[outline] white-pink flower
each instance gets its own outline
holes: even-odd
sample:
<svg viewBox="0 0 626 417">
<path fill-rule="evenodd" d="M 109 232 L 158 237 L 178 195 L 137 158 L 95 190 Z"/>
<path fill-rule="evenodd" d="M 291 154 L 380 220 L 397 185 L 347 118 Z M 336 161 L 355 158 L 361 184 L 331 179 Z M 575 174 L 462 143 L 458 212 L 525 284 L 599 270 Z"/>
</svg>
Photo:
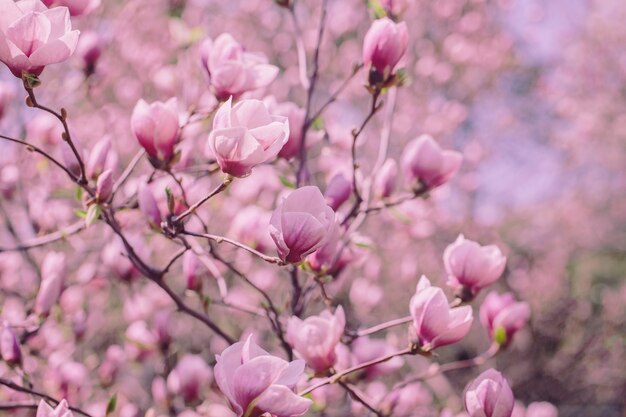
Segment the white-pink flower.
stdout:
<svg viewBox="0 0 626 417">
<path fill-rule="evenodd" d="M 208 139 L 208 146 L 211 152 L 215 157 L 222 171 L 235 177 L 243 177 L 249 174 L 253 167 L 274 158 L 289 139 L 289 126 L 287 118 L 280 116 L 270 115 L 263 102 L 258 100 L 243 100 L 232 107 L 232 97 L 219 108 L 214 118 L 213 127 Z"/>
<path fill-rule="evenodd" d="M 69 10 L 65 7 L 57 7 L 48 9 L 45 4 L 38 0 L 23 0 L 15 2 L 11 0 L 0 0 L 0 61 L 6 64 L 14 75 L 21 78 L 23 72 L 38 75 L 42 72 L 46 65 L 62 62 L 71 56 L 77 45 L 79 34 L 79 30 L 72 30 Z"/>
</svg>

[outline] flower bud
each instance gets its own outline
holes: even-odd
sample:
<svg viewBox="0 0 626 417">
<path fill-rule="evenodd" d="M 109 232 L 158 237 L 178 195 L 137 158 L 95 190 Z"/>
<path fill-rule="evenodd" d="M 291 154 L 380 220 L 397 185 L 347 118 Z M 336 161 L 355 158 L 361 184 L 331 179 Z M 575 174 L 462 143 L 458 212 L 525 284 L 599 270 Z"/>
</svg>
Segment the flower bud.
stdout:
<svg viewBox="0 0 626 417">
<path fill-rule="evenodd" d="M 391 196 L 395 189 L 398 170 L 396 161 L 393 159 L 387 159 L 382 166 L 376 176 L 373 185 L 374 195 L 379 198 L 387 198 Z"/>
<path fill-rule="evenodd" d="M 19 365 L 22 361 L 22 355 L 19 341 L 12 329 L 5 323 L 0 331 L 0 355 L 5 362 L 10 366 Z"/>
<path fill-rule="evenodd" d="M 473 381 L 467 387 L 464 394 L 464 399 L 465 407 L 470 417 L 511 417 L 514 405 L 514 397 L 511 389 L 506 379 L 500 373 L 493 369 L 489 369 L 481 374 Z"/>
<path fill-rule="evenodd" d="M 176 366 L 169 375 L 167 379 L 167 385 L 168 389 L 171 393 L 181 395 L 184 401 L 188 403 L 196 401 L 202 397 L 200 395 L 203 388 L 208 382 L 211 376 L 211 370 L 201 356 L 187 354 L 181 358 Z"/>
<path fill-rule="evenodd" d="M 20 173 L 18 168 L 14 165 L 8 165 L 0 169 L 0 192 L 3 198 L 10 200 L 14 193 L 18 183 Z"/>
<path fill-rule="evenodd" d="M 298 356 L 306 361 L 306 362 L 316 373 L 321 374 L 325 372 L 334 365 L 337 358 L 335 351 L 336 346 L 338 345 L 345 328 L 345 315 L 342 307 L 338 306 L 333 315 L 328 311 L 324 311 L 320 315 L 308 317 L 304 321 L 295 316 L 291 317 L 288 322 L 287 329 L 286 338 L 288 342 L 294 349 Z"/>
<path fill-rule="evenodd" d="M 370 72 L 375 71 L 382 82 L 387 80 L 392 74 L 396 66 L 406 52 L 408 44 L 408 32 L 406 22 L 396 23 L 390 19 L 385 17 L 374 21 L 364 38 L 363 51 L 363 62 L 366 68 L 370 68 Z"/>
<path fill-rule="evenodd" d="M 141 185 L 139 189 L 138 194 L 138 203 L 140 211 L 147 217 L 149 222 L 154 226 L 158 227 L 161 223 L 162 219 L 161 213 L 156 200 L 149 186 L 145 185 Z"/>
<path fill-rule="evenodd" d="M 40 315 L 47 316 L 53 306 L 58 300 L 62 291 L 65 275 L 65 255 L 58 252 L 49 252 L 42 263 L 41 282 L 40 288 L 35 301 L 35 312 Z"/>
<path fill-rule="evenodd" d="M 235 100 L 246 92 L 265 87 L 275 79 L 278 73 L 278 68 L 272 65 L 267 64 L 267 59 L 263 55 L 246 52 L 243 47 L 229 33 L 223 33 L 214 40 L 206 39 L 200 47 L 201 62 L 207 73 L 211 87 L 217 98 L 223 102 L 232 96 Z"/>
<path fill-rule="evenodd" d="M 428 189 L 432 189 L 444 184 L 452 178 L 459 169 L 462 161 L 462 156 L 459 152 L 446 150 L 442 150 L 430 135 L 422 135 L 408 144 L 404 150 L 402 161 L 403 169 L 408 178 L 414 180 L 418 180 L 422 186 Z"/>
<path fill-rule="evenodd" d="M 418 343 L 422 349 L 428 351 L 438 347 L 455 343 L 464 338 L 470 330 L 473 317 L 471 306 L 464 306 L 451 308 L 441 288 L 431 286 L 430 281 L 423 275 L 418 282 L 416 292 L 410 301 L 410 311 L 413 321 L 414 330 L 418 338 Z"/>
<path fill-rule="evenodd" d="M 199 259 L 197 255 L 191 251 L 187 251 L 183 256 L 182 266 L 183 272 L 183 276 L 185 279 L 186 284 L 186 288 L 193 291 L 200 291 L 202 288 L 203 282 L 202 284 L 201 264 Z"/>
<path fill-rule="evenodd" d="M 470 298 L 474 296 L 482 289 L 494 283 L 502 274 L 506 265 L 506 258 L 502 253 L 498 247 L 494 245 L 482 246 L 476 242 L 465 239 L 463 235 L 459 235 L 456 241 L 445 249 L 443 257 L 448 279 L 447 285 L 459 291 L 463 298 Z M 462 295 L 468 293 L 468 296 Z"/>
<path fill-rule="evenodd" d="M 99 202 L 103 203 L 108 202 L 111 196 L 113 191 L 113 187 L 114 183 L 111 170 L 106 170 L 101 174 L 99 176 L 96 185 L 96 197 Z"/>
<path fill-rule="evenodd" d="M 86 167 L 86 173 L 88 177 L 92 179 L 96 179 L 104 170 L 107 157 L 109 153 L 111 146 L 110 138 L 106 137 L 96 143 L 93 147 L 91 151 L 87 160 Z"/>
<path fill-rule="evenodd" d="M 350 196 L 352 192 L 352 182 L 341 173 L 334 175 L 328 184 L 324 195 L 327 203 L 332 209 L 336 211 Z"/>
<path fill-rule="evenodd" d="M 131 118 L 131 127 L 135 136 L 141 145 L 146 151 L 150 158 L 152 164 L 158 168 L 164 168 L 171 162 L 174 156 L 174 149 L 177 142 L 180 131 L 176 97 L 164 102 L 159 101 L 149 104 L 142 99 L 138 101 L 133 111 Z"/>
<path fill-rule="evenodd" d="M 500 295 L 493 291 L 487 295 L 480 308 L 480 318 L 481 322 L 488 332 L 491 339 L 504 346 L 508 345 L 511 341 L 515 333 L 525 326 L 530 316 L 530 308 L 527 302 L 515 302 L 513 294 L 507 293 Z"/>
<path fill-rule="evenodd" d="M 83 71 L 87 77 L 95 72 L 96 65 L 102 53 L 102 43 L 98 34 L 90 31 L 88 32 L 83 32 L 80 37 L 77 48 L 76 53 L 82 60 L 83 66 Z"/>
<path fill-rule="evenodd" d="M 332 233 L 332 229 L 336 227 L 334 211 L 326 203 L 324 198 L 318 188 L 313 186 L 305 186 L 293 191 L 278 205 L 270 220 L 270 234 L 276 245 L 280 258 L 288 262 L 297 263 L 323 245 Z"/>
</svg>

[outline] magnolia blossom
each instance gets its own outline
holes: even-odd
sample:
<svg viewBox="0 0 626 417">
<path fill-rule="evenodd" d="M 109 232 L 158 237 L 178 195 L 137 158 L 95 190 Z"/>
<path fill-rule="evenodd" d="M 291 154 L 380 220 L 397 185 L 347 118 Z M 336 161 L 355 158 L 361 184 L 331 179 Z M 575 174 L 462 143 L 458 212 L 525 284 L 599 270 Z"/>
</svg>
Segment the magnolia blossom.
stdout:
<svg viewBox="0 0 626 417">
<path fill-rule="evenodd" d="M 286 117 L 270 115 L 264 103 L 258 100 L 242 100 L 233 107 L 231 97 L 218 109 L 213 122 L 213 129 L 209 135 L 208 144 L 209 149 L 215 157 L 222 171 L 236 177 L 243 177 L 249 174 L 254 166 L 265 162 L 275 157 L 288 140 L 289 136 L 289 125 Z"/>
<path fill-rule="evenodd" d="M 470 329 L 473 318 L 471 306 L 465 306 L 450 308 L 448 301 L 441 288 L 431 286 L 430 281 L 423 275 L 417 285 L 416 294 L 410 299 L 410 312 L 413 319 L 414 328 L 420 345 L 423 350 L 431 350 L 441 346 L 456 343 L 466 336 Z"/>
<path fill-rule="evenodd" d="M 65 255 L 58 252 L 49 252 L 43 262 L 41 276 L 42 276 L 40 288 L 35 303 L 35 311 L 41 315 L 48 315 L 52 307 L 58 300 L 61 294 L 63 288 L 65 277 Z"/>
<path fill-rule="evenodd" d="M 431 136 L 427 135 L 422 135 L 409 143 L 403 151 L 402 164 L 404 171 L 408 178 L 420 181 L 422 185 L 429 189 L 435 188 L 449 181 L 456 173 L 459 169 L 462 161 L 462 156 L 459 152 L 447 150 L 443 150 Z"/>
<path fill-rule="evenodd" d="M 42 0 L 48 7 L 59 6 L 64 6 L 68 8 L 72 16 L 86 15 L 91 12 L 95 9 L 101 4 L 101 0 Z"/>
<path fill-rule="evenodd" d="M 386 17 L 374 21 L 364 38 L 363 49 L 363 62 L 365 66 L 370 66 L 385 77 L 392 73 L 395 67 L 406 52 L 408 44 L 408 32 L 406 22 L 396 23 Z"/>
<path fill-rule="evenodd" d="M 251 336 L 244 342 L 237 342 L 223 351 L 221 355 L 217 355 L 214 376 L 219 388 L 228 399 L 231 407 L 238 417 L 259 417 L 264 413 L 268 413 L 277 417 L 294 417 L 302 415 L 308 411 L 312 401 L 297 395 L 293 392 L 293 388 L 302 376 L 305 365 L 304 361 L 300 360 L 289 362 L 271 355 L 253 342 Z"/>
<path fill-rule="evenodd" d="M 352 181 L 346 177 L 343 173 L 338 173 L 331 178 L 331 179 L 328 183 L 326 190 L 324 194 L 328 204 L 333 210 L 337 210 L 350 196 L 352 192 Z"/>
<path fill-rule="evenodd" d="M 237 98 L 246 92 L 267 86 L 275 79 L 278 73 L 278 67 L 267 64 L 267 60 L 263 55 L 246 52 L 241 44 L 236 41 L 229 33 L 223 33 L 214 40 L 206 39 L 200 47 L 201 61 L 204 68 L 208 74 L 209 81 L 218 99 L 225 100 L 231 96 Z"/>
<path fill-rule="evenodd" d="M 500 343 L 506 345 L 510 342 L 514 334 L 526 325 L 530 315 L 530 308 L 527 302 L 516 302 L 513 294 L 507 293 L 500 295 L 497 292 L 491 291 L 484 300 L 480 308 L 480 319 L 482 324 L 488 331 L 490 338 L 494 339 Z M 504 332 L 501 336 L 497 332 Z M 503 336 L 503 340 L 497 340 Z"/>
<path fill-rule="evenodd" d="M 342 307 L 338 306 L 333 315 L 328 311 L 324 311 L 320 315 L 308 317 L 304 321 L 295 316 L 291 317 L 288 322 L 286 335 L 288 343 L 293 347 L 298 356 L 305 360 L 308 365 L 317 373 L 323 373 L 335 364 L 337 357 L 335 349 L 339 343 L 345 327 L 345 315 Z"/>
<path fill-rule="evenodd" d="M 514 403 L 514 397 L 511 389 L 506 379 L 500 373 L 493 369 L 489 369 L 481 374 L 467 386 L 464 395 L 465 408 L 471 417 L 510 417 L 513 411 Z"/>
<path fill-rule="evenodd" d="M 72 417 L 74 416 L 68 405 L 66 400 L 64 399 L 54 408 L 53 408 L 47 404 L 44 400 L 40 400 L 37 410 L 36 417 Z"/>
<path fill-rule="evenodd" d="M 16 77 L 22 77 L 22 72 L 39 75 L 46 65 L 62 62 L 71 56 L 75 49 L 78 41 L 79 31 L 71 29 L 70 15 L 68 9 L 64 7 L 59 7 L 48 9 L 45 4 L 38 0 L 23 0 L 15 2 L 11 0 L 0 0 L 0 61 L 6 64 Z"/>
<path fill-rule="evenodd" d="M 397 162 L 393 159 L 387 159 L 381 167 L 374 180 L 373 188 L 375 197 L 386 198 L 390 197 L 395 189 L 398 171 Z"/>
<path fill-rule="evenodd" d="M 506 258 L 502 253 L 498 247 L 494 245 L 482 246 L 476 242 L 464 238 L 463 234 L 459 236 L 456 241 L 445 249 L 443 258 L 448 277 L 448 285 L 455 289 L 468 291 L 470 295 L 475 295 L 482 289 L 494 283 L 502 274 L 506 265 Z"/>
<path fill-rule="evenodd" d="M 167 386 L 170 392 L 181 395 L 186 402 L 192 402 L 200 398 L 200 394 L 202 389 L 207 383 L 211 376 L 211 371 L 202 357 L 188 354 L 182 357 L 176 366 L 169 375 L 167 379 Z"/>
<path fill-rule="evenodd" d="M 133 111 L 131 118 L 131 127 L 134 134 L 141 145 L 154 162 L 169 163 L 172 159 L 174 155 L 174 150 L 180 131 L 176 97 L 164 102 L 156 102 L 149 104 L 142 99 L 138 101 Z"/>
<path fill-rule="evenodd" d="M 22 355 L 19 341 L 16 335 L 10 327 L 5 322 L 0 329 L 0 358 L 11 366 L 21 363 L 22 359 Z"/>
<path fill-rule="evenodd" d="M 281 202 L 272 215 L 270 222 L 270 234 L 276 245 L 280 258 L 288 262 L 296 263 L 322 246 L 327 240 L 336 225 L 334 211 L 327 204 L 319 189 L 314 186 L 305 186 L 293 191 Z"/>
</svg>

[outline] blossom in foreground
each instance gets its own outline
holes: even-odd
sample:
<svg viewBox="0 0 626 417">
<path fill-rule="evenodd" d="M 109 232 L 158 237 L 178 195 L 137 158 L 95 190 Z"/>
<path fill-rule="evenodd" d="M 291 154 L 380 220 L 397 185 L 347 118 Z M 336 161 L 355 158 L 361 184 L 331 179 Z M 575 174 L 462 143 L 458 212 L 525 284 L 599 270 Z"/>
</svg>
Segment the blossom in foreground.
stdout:
<svg viewBox="0 0 626 417">
<path fill-rule="evenodd" d="M 312 401 L 299 396 L 293 392 L 293 388 L 300 379 L 303 373 L 305 365 L 304 360 L 297 360 L 289 362 L 271 355 L 253 342 L 251 336 L 244 342 L 238 342 L 227 348 L 221 354 L 216 356 L 216 364 L 214 370 L 214 376 L 219 388 L 228 399 L 231 407 L 238 417 L 260 417 L 263 413 L 268 413 L 277 417 L 294 417 L 302 415 L 308 411 Z"/>
<path fill-rule="evenodd" d="M 94 10 L 101 4 L 101 0 L 42 0 L 45 5 L 49 7 L 58 6 L 64 6 L 68 8 L 71 15 L 74 16 L 86 15 Z"/>
<path fill-rule="evenodd" d="M 54 408 L 53 408 L 47 404 L 44 400 L 40 400 L 37 410 L 36 417 L 73 417 L 73 414 L 68 405 L 66 400 L 64 399 Z"/>
<path fill-rule="evenodd" d="M 530 316 L 530 308 L 527 302 L 516 302 L 512 293 L 507 293 L 500 295 L 496 292 L 492 291 L 485 298 L 480 308 L 480 318 L 481 322 L 488 332 L 491 339 L 505 346 L 509 344 L 515 333 L 525 326 Z"/>
<path fill-rule="evenodd" d="M 428 351 L 438 347 L 455 343 L 465 337 L 469 331 L 473 320 L 472 310 L 470 306 L 464 306 L 451 308 L 441 288 L 432 286 L 428 278 L 422 276 L 417 285 L 416 294 L 410 299 L 410 313 L 413 319 L 413 325 L 421 349 Z"/>
<path fill-rule="evenodd" d="M 416 180 L 428 189 L 433 189 L 449 181 L 456 173 L 459 169 L 462 161 L 462 156 L 459 152 L 448 150 L 443 150 L 431 136 L 427 135 L 422 135 L 409 143 L 403 151 L 402 164 L 405 175 L 411 180 Z"/>
<path fill-rule="evenodd" d="M 164 103 L 159 101 L 149 104 L 142 99 L 138 101 L 133 111 L 131 118 L 131 128 L 140 145 L 144 148 L 154 165 L 165 165 L 169 163 L 174 156 L 174 148 L 177 142 L 180 130 L 177 106 L 177 100 L 173 98 Z"/>
<path fill-rule="evenodd" d="M 476 242 L 465 238 L 460 234 L 456 241 L 450 245 L 445 249 L 443 258 L 446 271 L 448 275 L 448 285 L 453 288 L 461 291 L 462 293 L 467 292 L 470 296 L 474 296 L 482 289 L 494 283 L 502 274 L 506 265 L 506 258 L 497 246 L 493 245 L 482 246 Z"/>
<path fill-rule="evenodd" d="M 510 417 L 513 411 L 514 403 L 514 397 L 511 389 L 507 381 L 500 373 L 493 369 L 489 369 L 481 374 L 467 386 L 464 395 L 465 408 L 471 417 Z"/>
<path fill-rule="evenodd" d="M 0 61 L 7 65 L 15 76 L 21 78 L 23 72 L 38 76 L 44 69 L 46 65 L 62 62 L 69 58 L 73 53 L 77 45 L 79 35 L 79 31 L 71 29 L 70 14 L 67 8 L 63 7 L 47 8 L 45 4 L 38 0 L 23 0 L 15 2 L 11 0 L 0 0 Z"/>
<path fill-rule="evenodd" d="M 316 186 L 305 186 L 293 191 L 278 205 L 270 220 L 270 234 L 276 245 L 279 256 L 282 260 L 293 263 L 299 262 L 305 257 L 324 245 L 336 226 L 334 210 L 328 206 L 324 197 Z"/>
<path fill-rule="evenodd" d="M 308 317 L 304 320 L 294 316 L 289 319 L 286 336 L 288 342 L 294 349 L 298 356 L 305 360 L 308 365 L 317 373 L 322 373 L 326 371 L 335 364 L 337 357 L 335 349 L 339 343 L 345 327 L 345 315 L 342 307 L 339 305 L 333 314 L 328 311 L 323 311 L 320 315 Z"/>
<path fill-rule="evenodd" d="M 258 100 L 243 100 L 232 107 L 232 97 L 220 107 L 215 116 L 213 123 L 213 129 L 209 135 L 208 146 L 215 158 L 222 171 L 235 177 L 243 177 L 249 174 L 253 167 L 274 158 L 289 139 L 289 124 L 287 118 L 280 116 L 270 115 L 264 103 Z"/>
<path fill-rule="evenodd" d="M 201 62 L 208 75 L 211 86 L 217 98 L 224 101 L 231 96 L 236 99 L 244 93 L 267 86 L 275 79 L 278 73 L 278 68 L 267 63 L 266 57 L 260 54 L 246 52 L 243 46 L 239 43 L 229 33 L 223 33 L 214 40 L 206 39 L 200 47 Z"/>
</svg>

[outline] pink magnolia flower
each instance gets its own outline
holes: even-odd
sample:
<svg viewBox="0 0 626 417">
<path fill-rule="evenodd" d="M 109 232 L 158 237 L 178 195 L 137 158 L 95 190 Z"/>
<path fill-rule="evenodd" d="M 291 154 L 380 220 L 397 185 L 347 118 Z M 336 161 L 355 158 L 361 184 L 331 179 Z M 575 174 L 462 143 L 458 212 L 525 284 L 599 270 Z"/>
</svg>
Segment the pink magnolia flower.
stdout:
<svg viewBox="0 0 626 417">
<path fill-rule="evenodd" d="M 180 130 L 176 98 L 172 98 L 166 102 L 159 101 L 149 104 L 142 99 L 138 101 L 133 111 L 131 118 L 131 127 L 133 132 L 140 144 L 146 150 L 154 166 L 166 165 L 171 161 L 174 156 L 174 148 L 177 142 Z"/>
<path fill-rule="evenodd" d="M 137 194 L 138 204 L 140 211 L 147 217 L 150 224 L 154 227 L 159 227 L 161 223 L 162 218 L 160 209 L 156 200 L 149 186 L 144 184 L 139 189 Z"/>
<path fill-rule="evenodd" d="M 75 49 L 78 41 L 79 31 L 71 29 L 70 15 L 67 8 L 59 7 L 48 9 L 45 4 L 38 0 L 22 0 L 15 2 L 11 0 L 0 0 L 0 61 L 6 64 L 15 76 L 21 78 L 23 71 L 38 76 L 46 65 L 62 62 L 71 56 Z"/>
<path fill-rule="evenodd" d="M 187 354 L 181 358 L 176 366 L 169 375 L 167 379 L 167 387 L 170 392 L 181 395 L 185 402 L 192 402 L 198 400 L 202 389 L 207 383 L 211 376 L 211 370 L 201 356 Z"/>
<path fill-rule="evenodd" d="M 97 180 L 96 187 L 96 197 L 99 202 L 107 202 L 112 195 L 114 182 L 111 170 L 106 170 L 101 174 L 99 175 Z"/>
<path fill-rule="evenodd" d="M 85 15 L 91 12 L 95 9 L 101 4 L 101 0 L 42 0 L 45 5 L 49 7 L 58 6 L 64 6 L 68 8 L 72 16 L 76 16 Z"/>
<path fill-rule="evenodd" d="M 65 255 L 58 252 L 49 252 L 43 262 L 41 276 L 42 276 L 40 288 L 35 303 L 35 312 L 41 315 L 48 315 L 52 307 L 58 300 L 61 294 L 63 288 L 65 277 Z"/>
<path fill-rule="evenodd" d="M 413 319 L 413 324 L 422 350 L 431 350 L 441 346 L 456 343 L 466 336 L 470 329 L 473 317 L 471 306 L 465 306 L 450 308 L 448 301 L 441 288 L 431 286 L 430 281 L 423 275 L 417 285 L 416 294 L 410 299 L 410 312 Z"/>
<path fill-rule="evenodd" d="M 395 189 L 398 171 L 397 162 L 393 159 L 387 159 L 381 167 L 374 180 L 373 188 L 375 196 L 379 198 L 386 198 L 390 197 Z"/>
<path fill-rule="evenodd" d="M 271 111 L 277 115 L 287 117 L 289 124 L 289 137 L 287 142 L 280 151 L 278 155 L 283 158 L 288 159 L 298 156 L 301 148 L 302 132 L 302 128 L 304 123 L 305 113 L 304 109 L 291 102 L 285 102 L 276 105 Z"/>
<path fill-rule="evenodd" d="M 462 156 L 459 152 L 447 150 L 442 150 L 432 137 L 428 135 L 422 135 L 409 143 L 405 148 L 403 153 L 402 164 L 405 173 L 410 179 L 414 179 L 420 181 L 422 185 L 429 189 L 435 188 L 449 181 L 456 173 L 459 169 L 462 161 Z"/>
<path fill-rule="evenodd" d="M 374 21 L 364 38 L 363 51 L 363 62 L 366 67 L 370 66 L 386 78 L 392 73 L 395 67 L 406 52 L 408 44 L 408 32 L 406 22 L 396 23 L 386 17 Z"/>
<path fill-rule="evenodd" d="M 231 407 L 238 417 L 259 417 L 264 413 L 268 413 L 277 417 L 294 417 L 302 415 L 308 411 L 312 401 L 299 396 L 293 392 L 293 388 L 300 379 L 303 373 L 305 365 L 304 360 L 297 360 L 289 362 L 271 355 L 253 342 L 251 336 L 244 342 L 237 342 L 223 351 L 221 355 L 216 356 L 217 363 L 214 369 L 214 376 L 219 388 L 228 399 Z"/>
<path fill-rule="evenodd" d="M 0 356 L 5 362 L 11 366 L 22 363 L 22 355 L 19 340 L 11 328 L 5 323 L 0 330 Z"/>
<path fill-rule="evenodd" d="M 333 210 L 337 210 L 350 196 L 352 192 L 352 181 L 346 177 L 343 173 L 338 173 L 332 177 L 328 184 L 324 195 L 328 204 Z"/>
<path fill-rule="evenodd" d="M 86 164 L 86 173 L 89 178 L 95 179 L 106 169 L 105 164 L 111 148 L 111 142 L 109 137 L 105 137 L 94 145 L 89 154 Z"/>
<path fill-rule="evenodd" d="M 511 389 L 506 379 L 500 373 L 493 369 L 489 369 L 481 374 L 467 386 L 464 395 L 465 408 L 471 417 L 510 417 L 513 411 L 514 403 L 514 397 Z"/>
<path fill-rule="evenodd" d="M 494 283 L 502 274 L 506 265 L 506 258 L 502 253 L 498 247 L 494 245 L 482 246 L 476 242 L 464 238 L 463 234 L 459 236 L 456 241 L 445 249 L 443 257 L 445 266 L 448 276 L 448 285 L 453 288 L 469 292 L 469 296 L 475 295 L 482 289 Z"/>
<path fill-rule="evenodd" d="M 199 259 L 197 255 L 191 251 L 187 251 L 183 256 L 182 265 L 183 276 L 185 279 L 186 284 L 186 288 L 193 291 L 201 291 L 203 284 L 202 280 L 203 276 L 201 264 Z"/>
<path fill-rule="evenodd" d="M 215 157 L 222 171 L 236 177 L 243 177 L 249 174 L 254 166 L 265 162 L 275 157 L 288 140 L 289 134 L 289 125 L 286 117 L 270 115 L 262 101 L 256 100 L 242 100 L 233 107 L 231 97 L 218 109 L 213 122 L 213 129 L 209 135 L 208 146 Z"/>
<path fill-rule="evenodd" d="M 101 37 L 95 32 L 90 31 L 82 33 L 76 49 L 76 55 L 80 57 L 83 63 L 83 68 L 86 75 L 90 75 L 94 73 L 98 61 L 102 53 L 103 47 Z"/>
<path fill-rule="evenodd" d="M 73 417 L 73 414 L 69 408 L 67 402 L 64 398 L 55 408 L 53 408 L 47 404 L 44 400 L 40 400 L 37 410 L 36 417 Z"/>
<path fill-rule="evenodd" d="M 480 319 L 482 324 L 488 331 L 490 338 L 504 345 L 508 345 L 515 333 L 525 326 L 530 316 L 530 308 L 527 302 L 516 302 L 512 293 L 507 293 L 500 295 L 496 292 L 492 291 L 485 298 L 480 308 Z M 504 336 L 504 341 L 498 341 L 498 337 Z M 497 334 L 501 331 L 505 333 L 501 336 Z"/>
<path fill-rule="evenodd" d="M 214 40 L 207 39 L 200 45 L 201 62 L 208 75 L 210 84 L 218 100 L 225 100 L 231 96 L 237 98 L 246 92 L 265 87 L 275 79 L 278 73 L 278 68 L 267 63 L 267 59 L 263 55 L 246 52 L 241 44 L 236 41 L 229 33 L 223 33 Z"/>
<path fill-rule="evenodd" d="M 302 320 L 295 316 L 291 317 L 288 322 L 286 337 L 288 342 L 294 349 L 298 356 L 305 360 L 308 365 L 317 373 L 322 373 L 326 371 L 335 364 L 337 357 L 335 349 L 339 343 L 345 328 L 345 315 L 342 307 L 338 306 L 333 315 L 327 310 L 316 316 L 312 316 Z"/>
<path fill-rule="evenodd" d="M 548 402 L 534 402 L 527 405 L 525 417 L 558 417 L 558 409 L 552 404 Z"/>
<path fill-rule="evenodd" d="M 408 8 L 411 0 L 378 0 L 381 6 L 385 11 L 385 12 L 393 17 L 397 17 L 402 15 Z"/>
<path fill-rule="evenodd" d="M 272 215 L 270 222 L 270 234 L 276 245 L 280 258 L 288 262 L 295 263 L 299 262 L 305 257 L 324 245 L 336 225 L 334 211 L 327 204 L 319 189 L 314 186 L 306 186 L 295 190 L 282 200 Z"/>
</svg>

